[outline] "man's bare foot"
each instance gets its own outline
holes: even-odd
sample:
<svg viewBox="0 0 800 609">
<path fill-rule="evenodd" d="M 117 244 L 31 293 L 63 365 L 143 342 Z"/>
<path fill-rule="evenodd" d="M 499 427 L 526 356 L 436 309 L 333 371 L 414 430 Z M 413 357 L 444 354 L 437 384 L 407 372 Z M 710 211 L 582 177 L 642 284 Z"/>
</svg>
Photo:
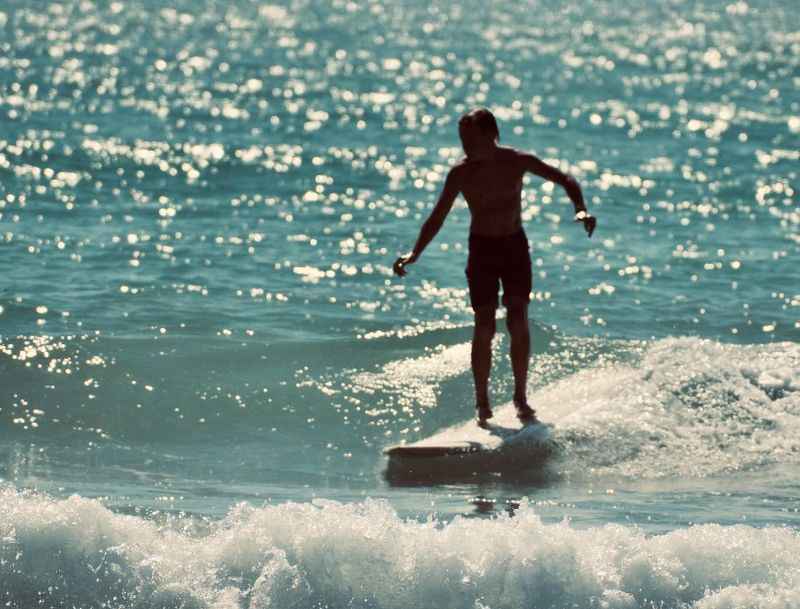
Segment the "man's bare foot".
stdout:
<svg viewBox="0 0 800 609">
<path fill-rule="evenodd" d="M 531 408 L 528 404 L 526 398 L 514 398 L 514 402 L 517 412 L 517 416 L 519 420 L 525 423 L 537 423 L 539 422 L 534 409 Z"/>
<path fill-rule="evenodd" d="M 492 411 L 488 404 L 482 404 L 477 406 L 476 405 L 477 413 L 477 421 L 479 426 L 484 426 L 487 424 L 487 420 L 493 417 Z"/>
</svg>

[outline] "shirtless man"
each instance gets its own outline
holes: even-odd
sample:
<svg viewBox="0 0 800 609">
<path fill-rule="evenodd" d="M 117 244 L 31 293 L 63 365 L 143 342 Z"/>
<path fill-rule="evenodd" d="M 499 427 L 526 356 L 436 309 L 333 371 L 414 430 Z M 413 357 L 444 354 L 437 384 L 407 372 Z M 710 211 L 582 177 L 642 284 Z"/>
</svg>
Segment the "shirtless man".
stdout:
<svg viewBox="0 0 800 609">
<path fill-rule="evenodd" d="M 535 156 L 512 148 L 498 145 L 499 133 L 495 118 L 488 109 L 480 108 L 465 114 L 459 121 L 459 134 L 466 157 L 449 171 L 442 192 L 431 214 L 423 224 L 412 252 L 397 259 L 392 269 L 400 278 L 406 274 L 406 267 L 416 261 L 440 229 L 458 194 L 463 194 L 471 214 L 468 263 L 466 270 L 471 304 L 475 318 L 471 360 L 475 386 L 478 423 L 483 426 L 492 415 L 488 391 L 489 376 L 491 365 L 491 342 L 494 335 L 499 283 L 503 285 L 502 303 L 507 309 L 506 323 L 511 338 L 510 355 L 515 384 L 514 401 L 518 416 L 523 422 L 536 422 L 535 411 L 527 404 L 526 389 L 530 347 L 530 339 L 527 313 L 532 283 L 531 263 L 527 237 L 522 227 L 521 210 L 521 193 L 524 173 L 530 172 L 562 186 L 574 204 L 576 222 L 581 222 L 590 238 L 596 226 L 596 219 L 587 213 L 580 187 L 574 178 L 545 163 Z"/>
</svg>

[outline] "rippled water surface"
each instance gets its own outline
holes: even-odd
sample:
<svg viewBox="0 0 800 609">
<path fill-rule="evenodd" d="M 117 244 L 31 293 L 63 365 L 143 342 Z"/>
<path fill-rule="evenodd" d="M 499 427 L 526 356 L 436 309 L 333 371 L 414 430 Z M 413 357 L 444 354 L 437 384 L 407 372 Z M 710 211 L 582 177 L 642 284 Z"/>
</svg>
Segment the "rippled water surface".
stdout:
<svg viewBox="0 0 800 609">
<path fill-rule="evenodd" d="M 788 3 L 606 3 L 545 5 L 522 3 L 352 3 L 272 5 L 249 3 L 47 3 L 42 11 L 14 1 L 3 10 L 0 165 L 3 171 L 3 316 L 9 334 L 90 330 L 109 332 L 258 330 L 262 335 L 349 336 L 354 326 L 395 326 L 408 320 L 470 319 L 462 272 L 467 211 L 457 209 L 413 280 L 391 282 L 389 261 L 409 246 L 448 168 L 461 154 L 454 124 L 462 111 L 485 103 L 497 113 L 504 142 L 529 149 L 580 178 L 601 228 L 591 242 L 569 224 L 564 195 L 535 178 L 525 186 L 525 216 L 535 251 L 537 316 L 573 332 L 647 337 L 689 333 L 760 341 L 798 334 L 796 271 L 790 262 L 798 247 L 797 172 L 800 108 L 798 96 L 798 18 Z"/>
<path fill-rule="evenodd" d="M 11 606 L 374 607 L 797 607 L 800 577 L 796 568 L 800 453 L 800 210 L 797 193 L 800 152 L 800 22 L 794 1 L 366 2 L 159 0 L 48 2 L 7 1 L 0 6 L 0 600 Z M 572 220 L 571 205 L 559 188 L 531 176 L 524 185 L 523 214 L 534 263 L 530 397 L 552 429 L 551 458 L 526 470 L 429 481 L 386 477 L 384 447 L 430 435 L 472 416 L 471 312 L 464 275 L 469 212 L 459 200 L 437 238 L 403 281 L 390 273 L 394 258 L 412 246 L 450 167 L 462 156 L 456 125 L 461 113 L 485 105 L 498 117 L 502 143 L 531 151 L 577 177 L 599 225 L 591 240 Z M 493 399 L 500 406 L 512 397 L 507 338 L 500 333 L 494 346 Z"/>
</svg>

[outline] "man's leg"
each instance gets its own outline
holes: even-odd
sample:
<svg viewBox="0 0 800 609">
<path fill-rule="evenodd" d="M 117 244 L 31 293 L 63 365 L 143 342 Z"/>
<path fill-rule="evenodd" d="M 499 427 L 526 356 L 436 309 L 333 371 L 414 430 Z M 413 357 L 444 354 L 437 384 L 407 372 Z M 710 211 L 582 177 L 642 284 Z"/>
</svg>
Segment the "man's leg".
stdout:
<svg viewBox="0 0 800 609">
<path fill-rule="evenodd" d="M 496 328 L 495 319 L 496 309 L 494 305 L 479 307 L 475 309 L 475 323 L 472 344 L 471 358 L 476 394 L 476 407 L 481 409 L 490 407 L 488 388 L 488 384 L 491 365 L 491 344 Z"/>
<path fill-rule="evenodd" d="M 526 403 L 526 392 L 530 350 L 530 338 L 528 322 L 528 305 L 526 301 L 524 304 L 512 304 L 507 307 L 507 317 L 506 321 L 511 343 L 510 350 L 510 355 L 515 385 L 514 396 L 515 402 Z"/>
</svg>

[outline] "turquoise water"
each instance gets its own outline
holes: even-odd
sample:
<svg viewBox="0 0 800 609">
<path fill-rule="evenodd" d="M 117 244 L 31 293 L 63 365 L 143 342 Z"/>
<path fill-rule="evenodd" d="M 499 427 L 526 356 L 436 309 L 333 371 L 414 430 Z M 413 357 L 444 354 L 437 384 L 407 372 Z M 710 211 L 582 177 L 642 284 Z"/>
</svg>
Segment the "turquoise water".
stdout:
<svg viewBox="0 0 800 609">
<path fill-rule="evenodd" d="M 798 471 L 800 464 L 800 210 L 797 203 L 800 118 L 800 19 L 792 2 L 402 2 L 295 2 L 278 5 L 244 1 L 8 2 L 0 7 L 0 599 L 8 607 L 430 607 L 787 608 L 800 606 Z M 473 416 L 469 349 L 472 319 L 464 274 L 469 213 L 459 201 L 436 239 L 403 281 L 391 276 L 392 260 L 410 247 L 460 149 L 456 126 L 460 113 L 482 104 L 497 114 L 503 143 L 532 151 L 578 177 L 599 227 L 591 240 L 571 220 L 570 204 L 560 191 L 533 177 L 525 184 L 523 213 L 534 265 L 531 401 L 552 429 L 551 457 L 526 469 L 431 481 L 386 477 L 382 449 L 399 441 L 420 439 Z M 492 400 L 505 405 L 513 391 L 505 336 L 499 332 L 494 349 Z"/>
</svg>

